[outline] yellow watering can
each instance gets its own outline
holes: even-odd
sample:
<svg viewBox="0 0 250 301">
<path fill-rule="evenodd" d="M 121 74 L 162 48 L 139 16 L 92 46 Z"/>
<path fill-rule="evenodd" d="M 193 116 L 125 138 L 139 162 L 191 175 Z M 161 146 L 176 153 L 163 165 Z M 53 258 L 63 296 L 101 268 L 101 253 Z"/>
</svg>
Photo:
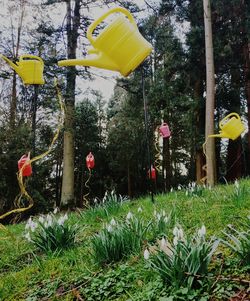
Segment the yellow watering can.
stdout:
<svg viewBox="0 0 250 301">
<path fill-rule="evenodd" d="M 242 122 L 241 121 L 240 116 L 236 113 L 231 113 L 225 117 L 220 121 L 219 126 L 221 130 L 220 130 L 219 134 L 210 135 L 207 137 L 211 137 L 228 138 L 234 140 L 240 136 L 243 131 L 244 133 L 245 129 L 245 128 Z"/>
<path fill-rule="evenodd" d="M 18 62 L 14 63 L 6 57 L 4 55 L 0 55 L 0 57 L 4 59 L 16 72 L 22 79 L 25 85 L 26 84 L 35 84 L 40 85 L 44 84 L 43 73 L 44 65 L 43 61 L 40 57 L 33 55 L 26 54 L 21 56 Z"/>
<path fill-rule="evenodd" d="M 123 76 L 127 76 L 141 64 L 144 60 L 152 51 L 152 45 L 143 38 L 138 29 L 135 20 L 129 11 L 121 7 L 117 7 L 110 10 L 90 25 L 87 31 L 87 37 L 93 47 L 88 50 L 88 56 L 83 59 L 79 59 L 63 60 L 58 62 L 58 66 L 76 66 L 74 65 L 91 66 L 120 72 Z M 99 24 L 103 21 L 110 15 L 115 13 L 122 13 L 115 20 L 108 25 L 99 33 L 97 37 L 93 37 L 93 32 Z"/>
</svg>

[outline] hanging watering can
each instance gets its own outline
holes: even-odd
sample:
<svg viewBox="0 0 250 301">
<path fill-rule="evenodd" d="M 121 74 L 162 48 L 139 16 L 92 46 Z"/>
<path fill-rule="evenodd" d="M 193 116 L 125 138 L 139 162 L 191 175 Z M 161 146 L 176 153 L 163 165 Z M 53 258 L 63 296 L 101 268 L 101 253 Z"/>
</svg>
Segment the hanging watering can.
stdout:
<svg viewBox="0 0 250 301">
<path fill-rule="evenodd" d="M 91 152 L 87 155 L 86 160 L 86 164 L 88 169 L 93 169 L 95 165 L 94 157 L 92 153 Z"/>
<path fill-rule="evenodd" d="M 15 71 L 22 79 L 25 85 L 26 84 L 31 84 L 31 85 L 35 84 L 40 85 L 44 84 L 43 73 L 44 65 L 43 61 L 40 57 L 33 55 L 25 54 L 27 55 L 22 55 L 19 60 L 15 63 L 14 63 L 6 57 L 4 55 L 0 55 Z"/>
<path fill-rule="evenodd" d="M 211 137 L 228 138 L 234 140 L 238 138 L 245 129 L 245 128 L 242 122 L 241 121 L 240 116 L 236 113 L 231 113 L 225 117 L 221 120 L 219 124 L 220 130 L 219 134 L 210 135 L 207 137 Z"/>
<path fill-rule="evenodd" d="M 151 168 L 151 172 L 149 169 L 148 174 L 149 179 L 154 180 L 156 180 L 156 170 L 152 165 Z"/>
<path fill-rule="evenodd" d="M 22 169 L 22 177 L 23 176 L 30 176 L 32 173 L 32 168 L 30 163 L 27 163 L 26 165 L 25 163 L 30 160 L 30 158 L 29 153 L 28 155 L 24 155 L 19 159 L 18 164 L 18 168 L 19 172 Z M 24 163 L 25 165 L 23 169 L 22 168 L 23 167 Z"/>
<path fill-rule="evenodd" d="M 161 123 L 163 124 L 159 127 L 159 131 L 162 137 L 165 138 L 169 138 L 171 134 L 169 127 L 167 123 Z"/>
<path fill-rule="evenodd" d="M 87 31 L 87 37 L 93 47 L 88 52 L 89 55 L 84 59 L 75 59 L 59 61 L 58 66 L 74 66 L 76 65 L 89 66 L 116 71 L 119 71 L 123 76 L 127 76 L 140 65 L 152 50 L 152 45 L 143 38 L 138 29 L 135 20 L 129 11 L 121 7 L 117 7 L 110 10 L 95 21 L 90 25 Z M 95 37 L 93 36 L 93 32 L 99 24 L 103 21 L 110 15 L 115 13 L 122 13 L 115 20 L 108 25 Z"/>
</svg>

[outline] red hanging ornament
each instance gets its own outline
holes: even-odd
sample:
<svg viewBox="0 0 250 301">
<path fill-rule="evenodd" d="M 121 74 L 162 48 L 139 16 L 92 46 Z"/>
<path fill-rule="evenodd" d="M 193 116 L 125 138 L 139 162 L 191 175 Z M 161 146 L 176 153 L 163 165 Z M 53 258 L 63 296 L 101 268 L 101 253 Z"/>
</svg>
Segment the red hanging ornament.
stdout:
<svg viewBox="0 0 250 301">
<path fill-rule="evenodd" d="M 91 152 L 87 155 L 86 160 L 86 164 L 88 169 L 93 169 L 95 165 L 95 162 L 93 154 Z"/>
<path fill-rule="evenodd" d="M 159 128 L 159 131 L 162 137 L 164 138 L 168 138 L 172 135 L 171 134 L 168 124 L 164 122 Z"/>
<path fill-rule="evenodd" d="M 154 180 L 156 180 L 156 170 L 152 165 L 151 168 L 151 173 L 149 169 L 148 174 L 149 179 Z"/>
<path fill-rule="evenodd" d="M 26 155 L 24 155 L 19 159 L 18 164 L 18 168 L 19 172 L 22 169 L 22 177 L 23 176 L 31 176 L 32 172 L 32 168 L 30 163 L 27 164 L 26 165 L 25 162 L 30 160 L 30 154 Z M 23 167 L 24 163 L 25 165 L 23 169 L 21 168 Z"/>
</svg>

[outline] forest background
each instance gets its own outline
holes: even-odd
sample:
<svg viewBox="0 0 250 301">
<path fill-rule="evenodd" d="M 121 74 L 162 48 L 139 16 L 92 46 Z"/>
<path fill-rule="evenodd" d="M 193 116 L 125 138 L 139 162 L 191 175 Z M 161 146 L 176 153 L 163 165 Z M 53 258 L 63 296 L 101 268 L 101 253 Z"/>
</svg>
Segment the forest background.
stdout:
<svg viewBox="0 0 250 301">
<path fill-rule="evenodd" d="M 204 168 L 205 160 L 202 148 L 205 138 L 205 124 L 206 78 L 203 4 L 201 0 L 185 0 L 144 1 L 143 8 L 132 1 L 112 1 L 56 0 L 38 1 L 22 0 L 10 1 L 0 3 L 6 12 L 2 17 L 11 21 L 2 23 L 0 34 L 0 52 L 15 62 L 21 54 L 27 53 L 40 56 L 45 62 L 45 86 L 24 86 L 18 76 L 1 59 L 0 66 L 0 212 L 5 212 L 13 207 L 13 201 L 19 192 L 16 176 L 17 162 L 22 155 L 30 151 L 32 157 L 47 150 L 53 137 L 59 112 L 53 77 L 59 78 L 60 86 L 65 99 L 65 126 L 52 152 L 44 159 L 33 165 L 33 176 L 27 179 L 27 189 L 35 201 L 32 213 L 44 212 L 54 207 L 82 207 L 84 195 L 89 192 L 85 184 L 89 175 L 84 159 L 90 151 L 95 155 L 95 164 L 89 184 L 91 189 L 88 198 L 93 203 L 95 198 L 102 198 L 106 191 L 114 190 L 131 198 L 146 194 L 151 188 L 156 192 L 167 191 L 174 187 L 195 181 L 200 184 L 205 175 Z M 99 90 L 87 91 L 78 83 L 92 81 L 95 70 L 88 68 L 61 68 L 57 66 L 57 60 L 85 56 L 87 46 L 86 29 L 96 16 L 114 6 L 122 6 L 128 9 L 136 19 L 140 32 L 153 46 L 154 50 L 149 58 L 127 78 L 116 77 L 114 92 L 107 102 Z M 219 131 L 218 122 L 229 113 L 236 112 L 240 115 L 246 127 L 249 128 L 250 116 L 250 3 L 245 0 L 211 0 L 215 69 L 216 90 L 215 117 L 215 132 Z M 217 182 L 224 183 L 250 175 L 250 136 L 247 132 L 235 141 L 216 139 L 216 162 Z M 158 151 L 156 145 L 160 148 L 160 172 L 154 185 L 148 180 L 149 152 L 153 164 Z M 162 140 L 157 133 L 157 128 L 163 121 L 168 123 L 172 134 L 170 138 Z M 148 114 L 148 146 L 145 133 L 143 93 L 146 97 Z M 184 38 L 177 33 L 180 27 L 186 29 Z"/>
</svg>

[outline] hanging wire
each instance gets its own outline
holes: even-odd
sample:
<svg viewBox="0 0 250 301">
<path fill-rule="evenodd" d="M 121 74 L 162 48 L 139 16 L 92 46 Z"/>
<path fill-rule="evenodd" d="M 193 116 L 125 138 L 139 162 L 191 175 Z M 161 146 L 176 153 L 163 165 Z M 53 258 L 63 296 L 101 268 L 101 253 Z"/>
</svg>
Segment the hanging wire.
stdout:
<svg viewBox="0 0 250 301">
<path fill-rule="evenodd" d="M 203 185 L 206 185 L 207 179 L 207 165 L 208 157 L 206 151 L 206 145 L 208 141 L 209 137 L 208 136 L 202 146 L 204 157 L 205 155 L 206 160 L 206 164 L 202 166 L 202 170 L 205 172 L 205 176 L 202 178 L 200 180 Z"/>
<path fill-rule="evenodd" d="M 20 190 L 20 192 L 16 198 L 14 202 L 18 207 L 18 208 L 12 210 L 0 216 L 0 219 L 3 219 L 13 213 L 20 213 L 30 209 L 34 204 L 34 202 L 32 198 L 26 190 L 25 181 L 24 183 L 23 175 L 23 171 L 26 166 L 30 165 L 34 162 L 44 158 L 46 156 L 51 152 L 54 145 L 59 136 L 59 134 L 64 124 L 64 114 L 65 110 L 60 90 L 59 91 L 58 82 L 56 78 L 54 80 L 55 89 L 56 87 L 58 101 L 60 105 L 60 113 L 58 117 L 58 125 L 51 143 L 47 151 L 31 159 L 26 160 L 22 167 L 17 173 L 17 178 Z M 22 206 L 21 202 L 23 197 L 27 199 L 29 204 L 29 205 L 25 207 L 20 207 Z"/>
<path fill-rule="evenodd" d="M 83 206 L 87 208 L 89 207 L 89 201 L 87 197 L 89 196 L 90 192 L 90 186 L 88 184 L 90 180 L 92 175 L 91 170 L 92 169 L 88 167 L 89 174 L 87 179 L 84 185 L 87 189 L 88 192 L 84 195 L 83 196 Z"/>
<path fill-rule="evenodd" d="M 160 136 L 159 131 L 159 127 L 158 125 L 156 129 L 157 133 L 157 134 L 155 138 L 155 144 L 154 142 L 155 149 L 156 151 L 154 164 L 156 169 L 159 175 L 160 172 L 161 162 L 161 157 L 160 159 L 161 154 L 161 150 L 159 144 L 159 140 Z"/>
<path fill-rule="evenodd" d="M 148 160 L 148 166 L 150 182 L 151 198 L 151 199 L 154 204 L 154 195 L 152 187 L 152 180 L 151 161 L 150 149 L 148 135 L 149 130 L 148 129 L 148 117 L 147 104 L 147 100 L 145 92 L 145 86 L 144 69 L 142 64 L 141 70 L 142 88 L 142 92 L 144 107 L 144 114 L 145 130 L 145 134 L 147 150 Z"/>
</svg>

